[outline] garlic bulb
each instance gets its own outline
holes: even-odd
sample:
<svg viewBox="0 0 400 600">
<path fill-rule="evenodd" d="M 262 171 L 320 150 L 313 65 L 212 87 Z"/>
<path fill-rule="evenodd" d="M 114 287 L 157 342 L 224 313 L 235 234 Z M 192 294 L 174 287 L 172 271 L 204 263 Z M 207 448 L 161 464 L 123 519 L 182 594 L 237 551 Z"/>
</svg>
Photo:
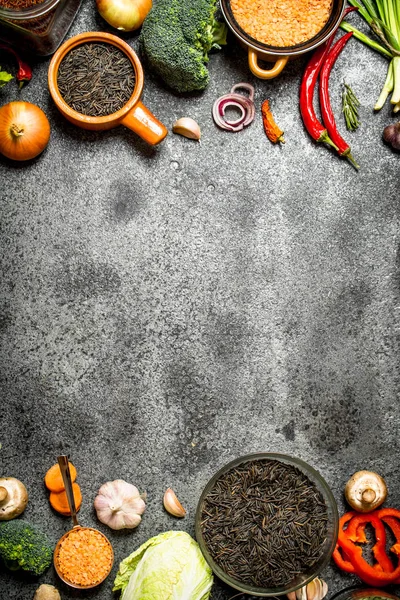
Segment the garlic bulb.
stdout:
<svg viewBox="0 0 400 600">
<path fill-rule="evenodd" d="M 314 579 L 305 586 L 298 589 L 294 592 L 290 592 L 287 596 L 288 600 L 322 600 L 326 595 L 328 591 L 328 587 L 325 581 L 317 577 Z"/>
<path fill-rule="evenodd" d="M 141 516 L 144 512 L 146 506 L 143 497 L 135 486 L 122 480 L 118 479 L 104 484 L 100 488 L 94 502 L 94 507 L 96 511 L 98 519 L 103 523 L 115 530 L 134 528 L 138 526 L 141 520 Z"/>
</svg>

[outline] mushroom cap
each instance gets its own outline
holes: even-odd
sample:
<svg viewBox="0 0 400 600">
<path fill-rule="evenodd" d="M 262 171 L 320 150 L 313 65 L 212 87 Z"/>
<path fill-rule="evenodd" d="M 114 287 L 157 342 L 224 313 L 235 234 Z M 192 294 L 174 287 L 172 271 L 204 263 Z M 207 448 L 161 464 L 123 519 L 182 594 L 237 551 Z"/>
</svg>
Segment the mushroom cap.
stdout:
<svg viewBox="0 0 400 600">
<path fill-rule="evenodd" d="M 345 496 L 347 501 L 351 507 L 360 512 L 369 512 L 375 509 L 385 501 L 387 496 L 387 487 L 383 478 L 378 474 L 372 471 L 363 470 L 354 473 L 347 483 L 345 489 Z"/>
<path fill-rule="evenodd" d="M 61 600 L 60 594 L 58 590 L 54 586 L 47 584 L 42 584 L 36 591 L 35 595 L 33 600 Z"/>
<path fill-rule="evenodd" d="M 10 520 L 20 515 L 25 509 L 28 502 L 28 493 L 24 484 L 19 480 L 13 477 L 2 477 L 0 480 L 0 521 L 5 520 Z"/>
</svg>

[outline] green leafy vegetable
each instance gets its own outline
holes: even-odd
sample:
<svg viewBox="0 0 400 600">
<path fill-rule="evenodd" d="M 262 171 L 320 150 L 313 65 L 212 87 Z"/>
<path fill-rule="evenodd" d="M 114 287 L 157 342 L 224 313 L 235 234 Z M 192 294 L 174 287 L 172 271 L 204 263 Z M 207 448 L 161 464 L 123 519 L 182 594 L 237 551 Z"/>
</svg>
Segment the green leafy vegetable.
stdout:
<svg viewBox="0 0 400 600">
<path fill-rule="evenodd" d="M 219 48 L 221 44 L 226 44 L 227 29 L 225 24 L 219 22 L 215 19 L 216 5 L 216 0 L 158 0 L 144 21 L 140 38 L 141 50 L 147 59 L 149 66 L 165 83 L 178 92 L 185 92 L 205 89 L 209 82 L 209 72 L 205 65 L 208 60 L 208 54 L 212 48 Z"/>
<path fill-rule="evenodd" d="M 122 591 L 121 600 L 194 600 L 205 600 L 209 598 L 213 580 L 212 572 L 205 560 L 198 545 L 190 535 L 181 531 L 170 531 L 158 535 L 148 540 L 137 550 L 121 562 L 114 584 L 113 591 Z"/>
<path fill-rule="evenodd" d="M 391 102 L 395 107 L 395 111 L 399 110 L 400 104 L 400 0 L 349 0 L 350 4 L 358 8 L 358 12 L 368 24 L 372 32 L 379 42 L 371 38 L 345 21 L 340 26 L 346 31 L 352 31 L 355 37 L 362 42 L 390 59 L 387 75 L 382 91 L 375 105 L 375 110 L 380 110 L 383 106 L 387 98 L 391 94 Z"/>
<path fill-rule="evenodd" d="M 2 87 L 12 79 L 13 79 L 13 76 L 7 72 L 5 71 L 1 71 L 0 69 L 0 88 Z M 1 66 L 0 68 L 1 70 Z"/>
</svg>

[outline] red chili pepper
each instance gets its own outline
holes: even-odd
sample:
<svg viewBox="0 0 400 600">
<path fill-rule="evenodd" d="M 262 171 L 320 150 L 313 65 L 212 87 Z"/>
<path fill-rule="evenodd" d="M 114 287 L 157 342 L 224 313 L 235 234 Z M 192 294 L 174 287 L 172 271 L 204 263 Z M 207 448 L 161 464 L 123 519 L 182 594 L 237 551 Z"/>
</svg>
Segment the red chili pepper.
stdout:
<svg viewBox="0 0 400 600">
<path fill-rule="evenodd" d="M 324 142 L 329 144 L 338 150 L 336 144 L 331 140 L 325 127 L 318 119 L 313 106 L 313 100 L 314 92 L 319 73 L 329 51 L 331 45 L 335 36 L 334 32 L 328 40 L 317 49 L 312 56 L 307 65 L 304 72 L 300 88 L 300 110 L 305 128 L 313 139 L 318 142 Z M 344 17 L 349 13 L 359 9 L 357 7 L 350 6 L 345 9 L 343 16 Z"/>
<path fill-rule="evenodd" d="M 329 144 L 338 150 L 337 146 L 333 142 L 330 138 L 326 129 L 318 119 L 315 113 L 313 102 L 314 92 L 319 73 L 327 55 L 334 36 L 333 34 L 329 39 L 316 50 L 306 66 L 303 76 L 300 88 L 300 111 L 305 128 L 313 139 L 318 142 L 324 142 Z"/>
<path fill-rule="evenodd" d="M 353 32 L 347 33 L 338 40 L 329 52 L 323 65 L 321 70 L 319 92 L 320 104 L 323 121 L 330 137 L 337 146 L 339 155 L 346 158 L 358 169 L 359 167 L 352 156 L 350 151 L 350 147 L 340 134 L 337 128 L 330 100 L 329 91 L 329 78 L 333 67 L 339 55 L 353 34 Z"/>
<path fill-rule="evenodd" d="M 349 6 L 348 8 L 347 6 L 343 14 L 343 18 L 347 16 L 350 13 L 354 11 L 358 11 L 359 7 L 353 6 Z"/>
<path fill-rule="evenodd" d="M 13 55 L 16 60 L 18 64 L 18 71 L 16 77 L 17 82 L 19 83 L 19 87 L 22 88 L 23 85 L 31 80 L 32 76 L 32 71 L 30 67 L 27 63 L 23 61 L 17 52 L 11 47 L 3 43 L 0 43 L 0 50 L 4 50 L 8 52 Z"/>
</svg>

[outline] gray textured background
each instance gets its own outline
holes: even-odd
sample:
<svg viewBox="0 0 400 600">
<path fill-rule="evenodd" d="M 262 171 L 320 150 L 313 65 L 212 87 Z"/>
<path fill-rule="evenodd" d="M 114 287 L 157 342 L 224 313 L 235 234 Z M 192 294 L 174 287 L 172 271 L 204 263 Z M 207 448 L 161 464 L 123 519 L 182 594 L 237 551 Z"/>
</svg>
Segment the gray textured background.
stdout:
<svg viewBox="0 0 400 600">
<path fill-rule="evenodd" d="M 176 118 L 189 115 L 198 121 L 203 132 L 201 144 L 171 134 L 154 150 L 123 127 L 107 132 L 85 132 L 67 123 L 55 108 L 46 88 L 48 59 L 37 61 L 32 82 L 19 93 L 13 81 L 0 92 L 1 104 L 19 97 L 43 107 L 52 124 L 51 142 L 41 157 L 21 166 L 0 158 L 1 188 L 1 372 L 0 461 L 2 474 L 17 476 L 27 484 L 31 499 L 24 516 L 41 524 L 56 541 L 71 523 L 50 509 L 42 478 L 59 453 L 68 453 L 77 466 L 84 499 L 80 522 L 106 531 L 113 543 L 117 561 L 106 584 L 82 597 L 108 599 L 119 561 L 149 537 L 170 529 L 183 529 L 194 535 L 194 512 L 199 495 L 210 476 L 229 460 L 252 451 L 278 451 L 298 456 L 317 468 L 330 484 L 342 512 L 344 483 L 355 470 L 371 467 L 386 477 L 390 491 L 389 505 L 400 506 L 398 475 L 399 437 L 399 157 L 381 142 L 382 128 L 394 120 L 388 105 L 376 116 L 372 108 L 387 73 L 385 60 L 355 41 L 349 44 L 331 76 L 334 111 L 340 114 L 340 87 L 344 77 L 361 99 L 361 129 L 348 135 L 361 168 L 359 173 L 327 149 L 313 143 L 303 129 L 298 110 L 298 87 L 305 59 L 294 60 L 279 78 L 269 83 L 252 78 L 243 51 L 231 37 L 229 46 L 210 59 L 211 83 L 204 93 L 180 97 L 167 90 L 146 69 L 143 101 L 170 129 Z M 148 507 L 139 529 L 115 534 L 98 524 L 91 505 L 102 482 L 122 477 L 148 492 Z M 212 102 L 241 80 L 255 84 L 257 119 L 247 130 L 234 134 L 218 130 L 211 119 Z M 259 105 L 267 96 L 288 140 L 282 148 L 271 145 L 263 131 Z M 3 571 L 0 575 L 0 600 L 30 600 L 38 583 L 25 582 Z M 68 35 L 88 30 L 111 30 L 97 15 L 92 1 L 85 3 Z M 177 521 L 162 510 L 162 494 L 171 485 L 189 511 L 186 520 Z M 354 582 L 331 565 L 323 573 L 332 593 Z M 235 593 L 216 581 L 212 600 L 226 600 Z M 79 597 L 60 585 L 63 600 Z M 137 33 L 123 37 L 138 50 Z M 39 581 L 56 582 L 51 569 Z"/>
</svg>

